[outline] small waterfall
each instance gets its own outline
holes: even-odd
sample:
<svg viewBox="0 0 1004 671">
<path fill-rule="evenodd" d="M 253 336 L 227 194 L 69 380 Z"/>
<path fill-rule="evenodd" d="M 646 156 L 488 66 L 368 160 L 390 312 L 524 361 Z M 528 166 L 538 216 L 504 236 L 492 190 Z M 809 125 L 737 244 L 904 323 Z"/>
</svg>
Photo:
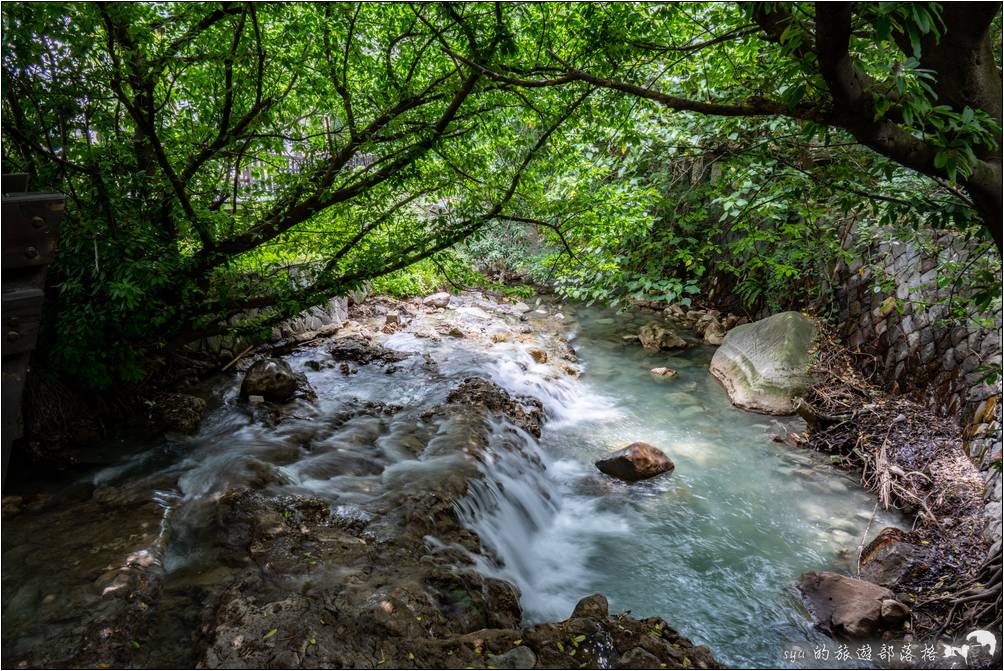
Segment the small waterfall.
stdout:
<svg viewBox="0 0 1004 671">
<path fill-rule="evenodd" d="M 591 534 L 623 532 L 626 526 L 624 519 L 596 510 L 596 500 L 573 495 L 555 474 L 555 470 L 565 473 L 567 464 L 550 464 L 535 438 L 506 422 L 493 423 L 489 452 L 484 455 L 480 468 L 483 477 L 472 482 L 467 495 L 457 505 L 458 515 L 463 523 L 480 537 L 485 553 L 474 558 L 478 569 L 485 574 L 511 582 L 520 589 L 525 621 L 532 622 L 559 620 L 568 617 L 578 598 L 591 592 L 595 577 L 588 565 L 594 546 L 587 540 Z"/>
</svg>

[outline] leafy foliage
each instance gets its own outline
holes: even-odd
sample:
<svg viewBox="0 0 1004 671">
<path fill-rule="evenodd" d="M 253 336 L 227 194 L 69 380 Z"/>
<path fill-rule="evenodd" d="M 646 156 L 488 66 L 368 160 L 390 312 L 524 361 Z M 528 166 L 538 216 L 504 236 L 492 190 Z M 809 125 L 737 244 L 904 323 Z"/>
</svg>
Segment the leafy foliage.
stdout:
<svg viewBox="0 0 1004 671">
<path fill-rule="evenodd" d="M 471 262 L 494 281 L 553 283 L 567 297 L 618 304 L 632 298 L 687 303 L 715 277 L 752 309 L 797 304 L 827 296 L 827 265 L 848 253 L 848 230 L 859 221 L 885 228 L 981 230 L 1000 245 L 1000 94 L 999 7 L 921 3 L 426 3 L 422 4 L 72 3 L 3 5 L 3 154 L 5 169 L 29 172 L 35 188 L 64 191 L 70 199 L 42 346 L 54 367 L 96 389 L 146 378 L 177 348 L 201 335 L 257 333 L 327 297 L 367 285 L 398 295 L 488 281 L 470 271 Z M 992 263 L 970 267 L 983 275 L 963 295 L 985 307 L 1000 275 Z"/>
</svg>

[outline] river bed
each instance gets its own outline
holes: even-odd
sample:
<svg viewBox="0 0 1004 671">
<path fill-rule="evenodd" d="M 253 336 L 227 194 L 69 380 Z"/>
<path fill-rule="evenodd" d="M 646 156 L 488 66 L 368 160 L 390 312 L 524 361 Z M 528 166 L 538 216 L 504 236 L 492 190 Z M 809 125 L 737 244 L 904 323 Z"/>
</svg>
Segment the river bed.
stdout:
<svg viewBox="0 0 1004 671">
<path fill-rule="evenodd" d="M 519 441 L 519 449 L 492 449 L 480 466 L 484 474 L 459 505 L 461 518 L 490 552 L 474 557 L 481 572 L 515 583 L 528 624 L 565 619 L 580 598 L 595 591 L 607 595 L 612 610 L 627 610 L 637 617 L 660 616 L 693 641 L 708 645 L 720 661 L 730 666 L 787 667 L 786 649 L 826 644 L 800 605 L 791 585 L 801 572 L 811 570 L 852 571 L 860 541 L 896 520 L 880 512 L 873 521 L 874 498 L 822 457 L 772 441 L 771 435 L 802 431 L 801 423 L 736 410 L 706 368 L 715 348 L 700 345 L 681 352 L 652 354 L 623 339 L 653 316 L 565 305 L 563 319 L 533 311 L 526 323 L 509 316 L 502 327 L 490 304 L 473 302 L 447 312 L 479 337 L 431 337 L 412 328 L 381 337 L 385 346 L 413 354 L 395 366 L 360 365 L 350 376 L 335 366 L 316 366 L 327 354 L 311 348 L 287 357 L 294 370 L 305 373 L 318 399 L 302 402 L 276 427 L 254 420 L 238 397 L 239 375 L 223 376 L 210 385 L 218 404 L 195 436 L 137 441 L 113 464 L 48 489 L 43 507 L 5 519 L 3 535 L 4 662 L 16 663 L 40 646 L 70 649 L 101 604 L 109 556 L 148 557 L 163 570 L 163 591 L 142 661 L 148 665 L 190 665 L 192 631 L 217 587 L 233 577 L 225 543 L 210 533 L 215 501 L 235 487 L 254 487 L 269 495 L 314 496 L 326 501 L 340 516 L 366 518 L 368 509 L 394 492 L 420 487 L 456 469 L 451 456 L 437 457 L 421 418 L 467 376 L 485 376 L 510 392 L 539 398 L 548 416 L 540 440 L 500 425 L 498 441 Z M 660 446 L 677 464 L 674 473 L 630 486 L 598 474 L 591 462 L 635 440 Z M 528 352 L 538 336 L 553 346 L 564 338 L 574 349 L 578 377 L 562 370 L 554 346 L 549 362 L 537 362 Z M 677 369 L 674 379 L 656 379 L 647 372 L 658 365 Z M 369 401 L 394 410 L 359 412 Z M 511 337 L 528 325 L 534 337 Z M 509 334 L 492 342 L 491 331 Z M 431 324 L 444 316 L 426 315 Z"/>
</svg>

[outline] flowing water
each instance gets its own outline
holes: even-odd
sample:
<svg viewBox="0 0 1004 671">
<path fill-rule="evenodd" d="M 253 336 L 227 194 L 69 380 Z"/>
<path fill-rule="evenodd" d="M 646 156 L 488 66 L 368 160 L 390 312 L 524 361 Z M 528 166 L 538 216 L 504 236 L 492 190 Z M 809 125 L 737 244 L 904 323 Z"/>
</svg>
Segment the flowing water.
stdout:
<svg viewBox="0 0 1004 671">
<path fill-rule="evenodd" d="M 456 467 L 450 456 L 436 457 L 435 441 L 452 439 L 449 429 L 429 430 L 418 418 L 468 375 L 484 375 L 512 393 L 539 397 L 549 417 L 539 442 L 522 432 L 496 430 L 500 445 L 486 454 L 480 479 L 459 506 L 461 517 L 492 552 L 477 559 L 480 570 L 517 584 L 528 623 L 566 619 L 579 598 L 594 591 L 607 595 L 612 610 L 628 610 L 638 617 L 661 616 L 688 638 L 708 645 L 722 663 L 739 666 L 784 666 L 784 650 L 824 642 L 800 606 L 791 584 L 803 570 L 850 570 L 873 513 L 875 499 L 817 455 L 773 442 L 770 435 L 802 430 L 797 422 L 737 411 L 707 370 L 713 347 L 652 355 L 621 338 L 651 318 L 582 307 L 558 323 L 541 316 L 538 326 L 556 328 L 575 347 L 582 376 L 576 379 L 530 357 L 525 343 L 419 338 L 405 331 L 386 338 L 385 346 L 416 353 L 391 370 L 370 364 L 349 377 L 332 368 L 311 369 L 306 363 L 327 356 L 316 351 L 300 352 L 288 358 L 295 371 L 305 371 L 319 399 L 301 403 L 292 417 L 272 428 L 253 422 L 237 399 L 238 376 L 217 383 L 221 403 L 195 436 L 132 446 L 119 462 L 52 491 L 44 510 L 5 520 L 3 539 L 4 660 L 9 661 L 39 645 L 67 646 L 84 623 L 73 619 L 100 607 L 100 595 L 91 584 L 104 568 L 98 549 L 145 543 L 165 574 L 155 633 L 163 643 L 146 658 L 149 663 L 187 663 L 186 637 L 213 588 L 231 576 L 220 541 L 207 535 L 214 502 L 231 487 L 247 484 L 272 494 L 307 494 L 328 500 L 338 515 L 365 517 L 367 504 L 390 492 L 417 486 Z M 635 440 L 660 446 L 677 464 L 673 474 L 630 485 L 599 475 L 592 462 Z M 397 413 L 359 412 L 366 401 L 401 405 Z M 653 366 L 672 366 L 679 375 L 666 381 L 648 375 Z M 112 514 L 102 526 L 101 510 L 130 508 L 128 520 Z M 469 307 L 468 322 L 487 321 L 480 309 Z M 894 521 L 879 514 L 868 535 Z M 501 441 L 521 441 L 520 450 L 501 449 Z"/>
</svg>

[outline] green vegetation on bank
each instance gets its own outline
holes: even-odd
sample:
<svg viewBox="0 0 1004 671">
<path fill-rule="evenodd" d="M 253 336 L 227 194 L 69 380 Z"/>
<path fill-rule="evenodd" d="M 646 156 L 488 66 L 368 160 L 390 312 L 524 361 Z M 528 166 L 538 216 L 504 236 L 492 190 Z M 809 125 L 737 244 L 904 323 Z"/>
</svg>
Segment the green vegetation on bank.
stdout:
<svg viewBox="0 0 1004 671">
<path fill-rule="evenodd" d="M 52 279 L 41 348 L 47 366 L 93 389 L 147 378 L 176 350 L 197 337 L 225 333 L 257 334 L 327 297 L 365 287 L 400 296 L 465 285 L 550 283 L 566 297 L 617 304 L 636 298 L 685 303 L 700 295 L 714 276 L 749 308 L 782 308 L 826 298 L 832 260 L 856 254 L 847 241 L 874 234 L 911 236 L 923 244 L 933 231 L 954 230 L 981 247 L 962 268 L 946 259 L 938 280 L 959 285 L 960 315 L 986 309 L 999 293 L 1001 209 L 1000 7 L 992 3 L 633 3 L 427 3 L 423 4 L 87 3 L 5 3 L 3 10 L 3 158 L 5 171 L 28 172 L 36 189 L 66 192 L 70 206 Z"/>
</svg>

